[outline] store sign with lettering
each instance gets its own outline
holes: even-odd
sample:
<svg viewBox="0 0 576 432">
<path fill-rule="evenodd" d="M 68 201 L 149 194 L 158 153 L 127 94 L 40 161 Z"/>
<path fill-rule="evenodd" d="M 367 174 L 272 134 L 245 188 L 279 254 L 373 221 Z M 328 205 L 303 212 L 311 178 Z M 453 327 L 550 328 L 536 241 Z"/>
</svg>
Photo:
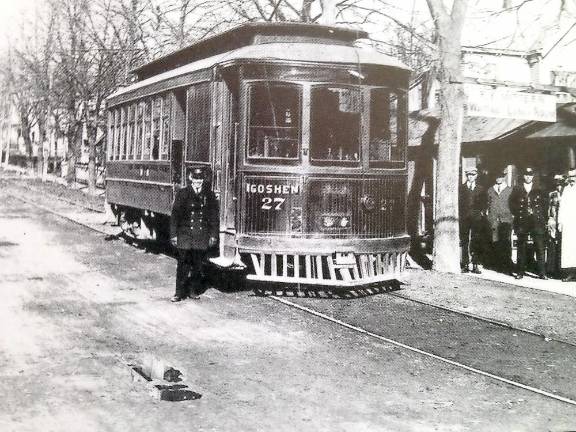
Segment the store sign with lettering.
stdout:
<svg viewBox="0 0 576 432">
<path fill-rule="evenodd" d="M 465 84 L 464 89 L 466 96 L 466 115 L 476 117 L 510 118 L 548 122 L 556 122 L 556 97 L 553 95 L 525 92 L 515 89 L 506 87 L 494 88 L 485 85 Z"/>
</svg>

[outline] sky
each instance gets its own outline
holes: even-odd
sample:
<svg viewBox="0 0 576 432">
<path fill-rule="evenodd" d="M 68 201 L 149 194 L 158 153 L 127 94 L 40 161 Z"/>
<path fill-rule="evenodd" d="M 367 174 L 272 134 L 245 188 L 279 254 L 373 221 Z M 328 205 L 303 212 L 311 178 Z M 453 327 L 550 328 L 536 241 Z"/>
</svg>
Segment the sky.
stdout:
<svg viewBox="0 0 576 432">
<path fill-rule="evenodd" d="M 545 52 L 557 42 L 576 20 L 576 0 L 566 0 L 570 14 L 564 18 L 560 27 L 553 27 L 560 0 L 527 0 L 519 13 L 494 15 L 489 12 L 502 5 L 502 0 L 469 0 L 469 11 L 463 45 L 481 45 L 491 42 L 488 46 L 495 48 L 503 48 L 525 50 L 536 48 L 540 44 Z M 0 53 L 6 49 L 11 38 L 17 34 L 21 22 L 33 16 L 35 10 L 45 3 L 45 0 L 0 0 Z M 425 0 L 387 0 L 390 5 L 389 12 L 405 21 L 409 20 L 412 11 L 416 11 L 416 21 L 430 23 L 430 16 Z M 551 56 L 557 57 L 564 69 L 576 72 L 576 25 L 556 46 Z M 511 37 L 513 28 L 517 28 L 513 35 L 513 43 Z"/>
<path fill-rule="evenodd" d="M 8 47 L 9 41 L 12 35 L 16 33 L 19 23 L 22 22 L 25 16 L 29 16 L 36 6 L 44 2 L 44 0 L 0 0 L 0 50 L 3 51 Z"/>
</svg>

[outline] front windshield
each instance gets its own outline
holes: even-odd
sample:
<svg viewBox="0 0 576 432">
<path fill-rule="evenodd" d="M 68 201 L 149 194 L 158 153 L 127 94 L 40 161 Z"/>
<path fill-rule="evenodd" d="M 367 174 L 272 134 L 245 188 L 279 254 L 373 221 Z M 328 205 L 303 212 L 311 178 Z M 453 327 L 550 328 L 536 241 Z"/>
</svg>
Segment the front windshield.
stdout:
<svg viewBox="0 0 576 432">
<path fill-rule="evenodd" d="M 402 161 L 404 156 L 404 147 L 402 144 L 400 129 L 401 121 L 399 121 L 399 99 L 398 94 L 389 89 L 383 88 L 373 88 L 370 94 L 370 132 L 369 155 L 371 163 L 395 161 Z"/>
<path fill-rule="evenodd" d="M 250 90 L 250 106 L 248 158 L 253 160 L 262 159 L 297 159 L 299 154 L 300 124 L 300 86 L 263 83 L 253 85 Z"/>
<path fill-rule="evenodd" d="M 318 162 L 328 162 L 340 164 L 358 164 L 360 160 L 360 130 L 362 99 L 359 89 L 337 86 L 322 87 L 312 87 L 311 100 L 311 138 L 310 151 L 312 160 Z"/>
</svg>

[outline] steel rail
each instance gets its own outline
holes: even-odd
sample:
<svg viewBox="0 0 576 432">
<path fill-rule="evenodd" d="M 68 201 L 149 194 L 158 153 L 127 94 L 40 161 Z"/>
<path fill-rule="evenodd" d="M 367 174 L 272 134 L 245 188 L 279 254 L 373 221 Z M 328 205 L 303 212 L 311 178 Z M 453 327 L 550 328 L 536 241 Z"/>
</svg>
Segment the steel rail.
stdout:
<svg viewBox="0 0 576 432">
<path fill-rule="evenodd" d="M 445 306 L 427 302 L 422 300 L 411 298 L 395 292 L 387 292 L 387 294 L 403 300 L 409 301 L 442 310 L 479 321 L 487 322 L 494 325 L 540 337 L 548 341 L 552 341 L 568 345 L 572 347 L 576 348 L 576 343 L 563 339 L 553 337 L 525 328 L 516 327 L 506 322 L 493 319 L 470 313 L 471 312 L 465 312 Z"/>
<path fill-rule="evenodd" d="M 270 298 L 285 305 L 302 311 L 354 331 L 421 355 L 432 358 L 439 361 L 500 382 L 519 388 L 565 403 L 576 406 L 576 400 L 557 395 L 553 393 L 496 375 L 440 356 L 411 346 L 377 334 L 357 326 L 350 324 L 338 319 L 304 306 L 299 305 L 290 301 L 271 295 Z"/>
</svg>

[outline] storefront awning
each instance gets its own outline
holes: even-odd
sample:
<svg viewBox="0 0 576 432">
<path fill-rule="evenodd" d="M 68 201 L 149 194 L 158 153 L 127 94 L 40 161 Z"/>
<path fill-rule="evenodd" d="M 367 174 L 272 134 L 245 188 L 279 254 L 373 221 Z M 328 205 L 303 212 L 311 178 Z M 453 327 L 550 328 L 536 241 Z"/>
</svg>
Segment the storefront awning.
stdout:
<svg viewBox="0 0 576 432">
<path fill-rule="evenodd" d="M 464 121 L 463 136 L 463 143 L 490 141 L 500 139 L 521 127 L 531 122 L 526 120 L 520 119 L 490 118 L 486 117 L 466 117 Z"/>
<path fill-rule="evenodd" d="M 576 141 L 576 104 L 572 104 L 570 105 L 564 106 L 558 109 L 558 117 L 556 122 L 551 124 L 543 124 L 543 127 L 525 137 L 527 139 L 542 139 L 574 137 Z"/>
<path fill-rule="evenodd" d="M 518 119 L 480 117 L 465 117 L 463 129 L 463 144 L 467 144 L 501 140 L 505 138 L 517 137 L 524 139 L 542 139 L 574 137 L 576 141 L 576 103 L 560 104 L 557 109 L 558 114 L 556 123 L 542 122 Z M 409 126 L 409 146 L 420 146 L 423 135 L 434 122 L 429 120 L 439 120 L 439 114 L 435 111 L 422 110 L 410 113 Z"/>
</svg>

